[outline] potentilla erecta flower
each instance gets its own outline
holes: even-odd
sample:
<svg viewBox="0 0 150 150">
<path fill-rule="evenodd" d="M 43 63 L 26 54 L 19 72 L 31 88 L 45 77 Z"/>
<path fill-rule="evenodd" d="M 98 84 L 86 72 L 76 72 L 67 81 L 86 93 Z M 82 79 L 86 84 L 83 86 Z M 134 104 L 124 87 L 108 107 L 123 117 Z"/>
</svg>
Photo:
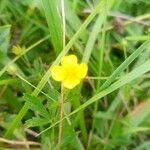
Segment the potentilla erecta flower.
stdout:
<svg viewBox="0 0 150 150">
<path fill-rule="evenodd" d="M 73 88 L 80 83 L 81 80 L 86 76 L 88 69 L 88 68 L 87 64 L 84 63 L 78 64 L 78 60 L 76 56 L 74 55 L 67 55 L 69 56 L 64 56 L 61 61 L 61 65 L 53 65 L 51 69 L 51 74 L 53 79 L 57 81 L 61 81 L 64 87 L 69 88 L 67 89 L 71 89 Z"/>
</svg>

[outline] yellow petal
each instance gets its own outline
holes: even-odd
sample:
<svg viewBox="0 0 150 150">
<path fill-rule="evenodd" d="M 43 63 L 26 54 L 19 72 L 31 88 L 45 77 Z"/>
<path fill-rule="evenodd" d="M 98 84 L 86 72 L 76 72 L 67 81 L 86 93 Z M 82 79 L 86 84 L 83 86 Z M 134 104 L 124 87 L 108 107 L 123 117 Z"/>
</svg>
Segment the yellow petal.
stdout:
<svg viewBox="0 0 150 150">
<path fill-rule="evenodd" d="M 82 79 L 86 76 L 88 69 L 88 68 L 87 64 L 83 63 L 81 63 L 80 65 L 79 63 L 77 70 L 77 74 L 78 78 Z"/>
<path fill-rule="evenodd" d="M 67 89 L 71 89 L 75 87 L 76 85 L 80 83 L 80 79 L 76 78 L 66 78 L 63 82 L 64 87 L 69 88 Z"/>
<path fill-rule="evenodd" d="M 74 55 L 67 55 L 69 56 L 64 56 L 61 61 L 62 66 L 66 66 L 67 67 L 69 65 L 76 65 L 78 60 L 77 61 L 77 57 Z"/>
<path fill-rule="evenodd" d="M 65 77 L 65 69 L 64 71 L 63 67 L 57 65 L 53 65 L 55 66 L 52 66 L 51 71 L 52 78 L 57 81 L 62 81 Z"/>
</svg>

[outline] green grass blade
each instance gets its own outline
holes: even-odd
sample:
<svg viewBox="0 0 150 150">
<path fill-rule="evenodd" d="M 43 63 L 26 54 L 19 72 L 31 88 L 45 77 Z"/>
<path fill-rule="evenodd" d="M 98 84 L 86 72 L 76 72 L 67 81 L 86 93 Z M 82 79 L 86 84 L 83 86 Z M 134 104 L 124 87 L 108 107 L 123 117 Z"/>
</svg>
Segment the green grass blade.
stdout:
<svg viewBox="0 0 150 150">
<path fill-rule="evenodd" d="M 34 117 L 31 119 L 27 120 L 24 126 L 27 128 L 36 127 L 48 124 L 50 121 L 47 119 L 38 117 Z"/>
<path fill-rule="evenodd" d="M 83 57 L 82 61 L 87 63 L 88 62 L 92 52 L 94 45 L 95 42 L 99 33 L 99 31 L 103 31 L 101 29 L 103 24 L 105 23 L 107 15 L 108 10 L 112 7 L 112 4 L 107 7 L 106 6 L 107 2 L 105 1 L 101 1 L 101 10 L 97 19 L 94 25 L 89 38 L 87 42 L 83 56 Z"/>
<path fill-rule="evenodd" d="M 122 73 L 122 71 L 126 69 L 129 65 L 131 63 L 141 54 L 143 50 L 147 48 L 150 44 L 150 40 L 149 40 L 145 42 L 136 50 L 121 64 L 113 73 L 100 88 L 100 90 L 102 90 L 109 86 L 116 78 L 116 77 Z"/>
<path fill-rule="evenodd" d="M 68 24 L 75 32 L 78 31 L 78 30 L 82 24 L 81 20 L 80 19 L 73 9 L 72 10 L 72 5 L 71 1 L 65 0 L 64 0 L 65 6 L 65 12 L 66 20 L 68 23 Z M 83 31 L 83 32 L 80 37 L 83 41 L 87 41 L 86 40 L 88 36 L 87 31 Z"/>
<path fill-rule="evenodd" d="M 59 3 L 55 0 L 42 0 L 44 10 L 45 14 L 49 29 L 51 40 L 55 50 L 57 56 L 59 54 L 62 49 L 63 45 L 62 36 L 63 38 L 62 25 L 62 24 L 59 12 L 58 11 L 58 7 L 57 9 L 58 4 L 56 3 Z"/>
<path fill-rule="evenodd" d="M 0 26 L 0 53 L 5 53 L 3 54 L 7 55 L 9 42 L 10 38 L 10 33 L 11 25 L 7 25 L 3 26 Z"/>
<path fill-rule="evenodd" d="M 87 63 L 88 62 L 92 52 L 94 44 L 96 40 L 100 30 L 105 20 L 106 16 L 106 14 L 104 15 L 103 16 L 104 10 L 102 10 L 97 19 L 92 30 L 89 38 L 87 42 L 83 56 L 83 57 L 82 61 Z M 104 7 L 104 5 L 101 6 Z"/>
</svg>

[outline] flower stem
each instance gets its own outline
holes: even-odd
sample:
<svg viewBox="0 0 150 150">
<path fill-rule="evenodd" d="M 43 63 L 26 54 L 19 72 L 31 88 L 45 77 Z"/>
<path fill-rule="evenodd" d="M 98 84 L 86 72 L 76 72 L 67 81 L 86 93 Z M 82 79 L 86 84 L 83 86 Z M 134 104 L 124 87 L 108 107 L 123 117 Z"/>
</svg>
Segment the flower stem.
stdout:
<svg viewBox="0 0 150 150">
<path fill-rule="evenodd" d="M 62 129 L 62 120 L 64 109 L 64 103 L 63 105 L 64 101 L 64 90 L 63 83 L 61 83 L 61 89 L 60 104 L 60 121 L 59 125 L 58 140 L 58 150 L 62 149 L 61 148 L 61 143 Z M 65 16 L 65 11 L 64 4 L 64 0 L 61 0 L 61 9 L 62 13 L 61 11 L 62 15 L 62 19 L 63 33 L 63 50 L 65 48 L 65 44 L 66 40 L 65 35 L 66 30 L 65 27 L 66 29 Z"/>
<path fill-rule="evenodd" d="M 62 129 L 62 120 L 64 108 L 64 103 L 63 105 L 64 101 L 64 88 L 62 83 L 61 85 L 61 90 L 60 103 L 60 121 L 59 126 L 58 139 L 58 150 L 62 149 L 61 148 L 61 143 Z"/>
</svg>

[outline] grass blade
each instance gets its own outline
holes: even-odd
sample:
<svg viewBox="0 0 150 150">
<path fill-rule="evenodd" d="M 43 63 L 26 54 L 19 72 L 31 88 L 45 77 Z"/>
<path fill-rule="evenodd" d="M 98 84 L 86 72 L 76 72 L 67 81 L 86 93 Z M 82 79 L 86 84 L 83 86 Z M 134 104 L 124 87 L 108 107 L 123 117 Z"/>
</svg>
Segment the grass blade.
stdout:
<svg viewBox="0 0 150 150">
<path fill-rule="evenodd" d="M 62 49 L 63 45 L 62 36 L 63 38 L 62 25 L 60 15 L 58 11 L 57 5 L 57 1 L 55 0 L 42 0 L 44 10 L 45 14 L 49 29 L 51 40 L 55 50 L 56 55 L 58 55 Z"/>
<path fill-rule="evenodd" d="M 136 50 L 121 64 L 113 73 L 108 79 L 108 81 L 107 79 L 105 83 L 104 81 L 104 83 L 100 88 L 100 90 L 102 90 L 109 86 L 116 78 L 119 74 L 120 76 L 120 73 L 122 73 L 122 71 L 126 69 L 129 65 L 129 64 L 135 60 L 142 52 L 143 50 L 147 48 L 150 44 L 150 40 L 149 40 L 145 42 Z"/>
</svg>

